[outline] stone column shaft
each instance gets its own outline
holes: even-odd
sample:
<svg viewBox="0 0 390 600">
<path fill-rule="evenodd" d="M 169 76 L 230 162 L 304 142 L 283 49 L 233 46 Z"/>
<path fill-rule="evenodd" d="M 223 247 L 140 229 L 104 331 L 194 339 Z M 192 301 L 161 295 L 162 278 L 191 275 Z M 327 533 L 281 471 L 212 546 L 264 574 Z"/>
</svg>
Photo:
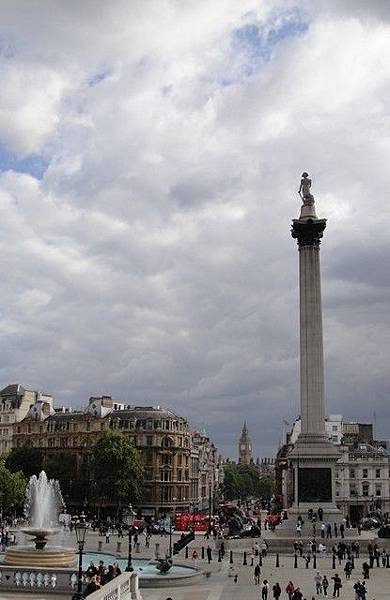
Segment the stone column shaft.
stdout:
<svg viewBox="0 0 390 600">
<path fill-rule="evenodd" d="M 325 434 L 324 383 L 322 320 L 321 291 L 320 266 L 319 245 L 304 245 L 299 248 L 300 305 L 300 370 L 301 392 L 301 434 Z"/>
</svg>

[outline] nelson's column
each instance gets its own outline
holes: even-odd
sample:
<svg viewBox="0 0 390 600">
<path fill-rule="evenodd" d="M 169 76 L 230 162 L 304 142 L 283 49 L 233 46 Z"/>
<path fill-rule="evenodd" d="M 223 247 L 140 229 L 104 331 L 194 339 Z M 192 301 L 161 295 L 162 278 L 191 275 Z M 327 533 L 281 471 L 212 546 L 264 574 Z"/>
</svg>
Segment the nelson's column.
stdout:
<svg viewBox="0 0 390 600">
<path fill-rule="evenodd" d="M 311 181 L 307 173 L 303 173 L 299 193 L 303 201 L 300 218 L 293 220 L 291 234 L 297 241 L 299 253 L 300 340 L 300 390 L 301 432 L 294 447 L 288 457 L 293 468 L 294 492 L 294 502 L 290 511 L 295 514 L 313 507 L 314 511 L 321 506 L 325 514 L 332 514 L 335 518 L 340 513 L 335 504 L 335 465 L 341 454 L 328 438 L 325 427 L 324 375 L 320 263 L 320 244 L 326 225 L 326 219 L 319 219 L 316 214 L 314 198 L 311 192 Z"/>
</svg>

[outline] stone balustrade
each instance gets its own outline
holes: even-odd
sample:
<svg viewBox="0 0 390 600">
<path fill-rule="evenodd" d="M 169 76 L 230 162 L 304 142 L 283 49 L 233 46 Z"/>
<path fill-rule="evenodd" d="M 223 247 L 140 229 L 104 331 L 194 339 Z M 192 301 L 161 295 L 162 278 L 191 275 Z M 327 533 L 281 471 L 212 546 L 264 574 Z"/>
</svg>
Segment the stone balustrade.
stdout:
<svg viewBox="0 0 390 600">
<path fill-rule="evenodd" d="M 139 590 L 138 579 L 138 574 L 134 572 L 129 573 L 125 572 L 105 585 L 99 590 L 89 595 L 87 600 L 143 600 Z"/>
<path fill-rule="evenodd" d="M 0 594 L 5 591 L 36 592 L 42 590 L 43 593 L 47 593 L 66 594 L 68 597 L 77 590 L 78 574 L 76 570 L 68 569 L 20 567 L 4 566 L 0 566 Z M 130 573 L 124 573 L 105 585 L 99 590 L 87 597 L 92 600 L 142 600 L 139 590 L 138 574 L 134 572 Z"/>
</svg>

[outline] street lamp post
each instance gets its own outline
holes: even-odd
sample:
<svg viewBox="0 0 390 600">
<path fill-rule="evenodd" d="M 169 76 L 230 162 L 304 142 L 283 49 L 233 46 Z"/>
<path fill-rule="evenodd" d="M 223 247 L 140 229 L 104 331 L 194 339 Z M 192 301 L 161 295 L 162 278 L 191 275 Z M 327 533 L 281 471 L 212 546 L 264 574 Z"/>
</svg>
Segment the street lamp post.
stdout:
<svg viewBox="0 0 390 600">
<path fill-rule="evenodd" d="M 78 572 L 78 578 L 77 593 L 73 595 L 72 600 L 84 600 L 84 596 L 82 592 L 83 577 L 82 566 L 82 561 L 86 535 L 87 528 L 87 524 L 85 521 L 85 517 L 84 512 L 82 512 L 79 519 L 77 519 L 74 526 L 79 553 Z"/>
<path fill-rule="evenodd" d="M 134 520 L 136 513 L 134 512 L 131 504 L 129 504 L 127 513 L 126 517 L 126 521 L 128 526 L 128 560 L 126 570 L 128 572 L 134 571 L 132 564 L 132 536 Z"/>
<path fill-rule="evenodd" d="M 175 514 L 175 510 L 176 498 L 177 497 L 172 498 L 173 503 L 173 507 L 171 512 L 170 521 L 169 541 L 169 556 L 172 560 L 172 532 L 173 522 Z"/>
</svg>

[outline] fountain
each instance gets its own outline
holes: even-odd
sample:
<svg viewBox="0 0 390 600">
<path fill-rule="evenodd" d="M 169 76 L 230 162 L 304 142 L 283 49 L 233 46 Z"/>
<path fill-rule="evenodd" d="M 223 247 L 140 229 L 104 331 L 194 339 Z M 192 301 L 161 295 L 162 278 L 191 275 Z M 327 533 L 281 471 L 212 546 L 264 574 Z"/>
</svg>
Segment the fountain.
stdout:
<svg viewBox="0 0 390 600">
<path fill-rule="evenodd" d="M 35 547 L 29 545 L 6 549 L 4 564 L 16 566 L 61 567 L 73 566 L 75 561 L 75 552 L 73 548 L 47 545 L 49 537 L 59 533 L 58 520 L 59 511 L 64 505 L 58 481 L 48 479 L 46 474 L 43 470 L 38 478 L 34 475 L 30 478 L 26 493 L 25 513 L 30 526 L 20 530 L 27 535 L 32 536 Z"/>
</svg>

